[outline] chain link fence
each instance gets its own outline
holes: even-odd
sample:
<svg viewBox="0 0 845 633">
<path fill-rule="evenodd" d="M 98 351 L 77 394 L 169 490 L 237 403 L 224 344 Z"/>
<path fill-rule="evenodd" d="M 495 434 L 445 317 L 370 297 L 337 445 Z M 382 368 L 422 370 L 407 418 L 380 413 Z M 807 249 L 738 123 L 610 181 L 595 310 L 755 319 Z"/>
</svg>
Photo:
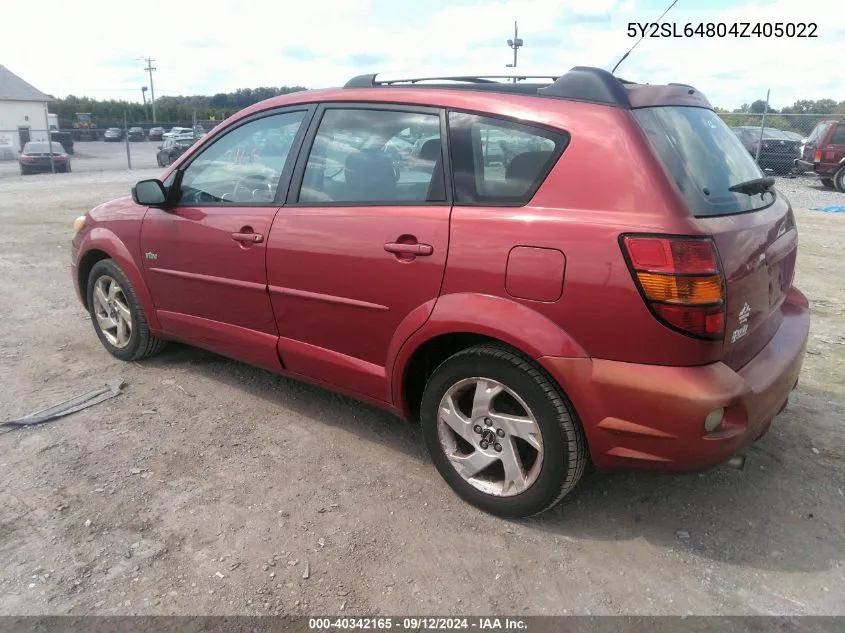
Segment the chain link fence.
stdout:
<svg viewBox="0 0 845 633">
<path fill-rule="evenodd" d="M 767 113 L 720 113 L 720 116 L 739 138 L 743 144 L 764 171 L 780 176 L 799 175 L 805 171 L 795 164 L 795 160 L 802 157 L 806 140 L 821 121 L 845 118 L 845 115 L 793 114 Z"/>
<path fill-rule="evenodd" d="M 189 133 L 196 127 L 196 134 L 207 133 L 222 122 L 218 120 L 200 120 L 172 121 L 152 123 L 148 121 L 139 122 L 102 120 L 93 121 L 90 127 L 73 126 L 75 122 L 60 120 L 59 130 L 47 131 L 43 125 L 39 127 L 0 130 L 0 161 L 16 161 L 23 146 L 29 141 L 46 141 L 50 138 L 61 145 L 67 155 L 98 156 L 103 164 L 113 164 L 112 169 L 131 168 L 132 155 L 139 155 L 143 162 L 154 161 L 157 146 L 163 142 L 162 134 L 177 128 Z M 845 115 L 758 113 L 720 113 L 720 116 L 733 131 L 765 172 L 780 176 L 798 175 L 804 171 L 795 165 L 795 160 L 802 157 L 805 142 L 820 121 L 845 118 Z M 118 152 L 115 146 L 122 143 L 134 146 L 132 151 Z M 151 143 L 147 146 L 137 146 L 136 143 Z M 103 147 L 105 141 L 112 149 Z M 150 154 L 149 161 L 143 158 Z"/>
</svg>

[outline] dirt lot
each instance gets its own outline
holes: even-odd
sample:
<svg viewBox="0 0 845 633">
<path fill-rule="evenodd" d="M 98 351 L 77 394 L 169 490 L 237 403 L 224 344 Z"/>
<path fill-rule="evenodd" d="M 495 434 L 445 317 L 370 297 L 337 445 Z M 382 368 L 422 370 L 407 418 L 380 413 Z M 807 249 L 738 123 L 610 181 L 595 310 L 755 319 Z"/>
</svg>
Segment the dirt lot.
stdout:
<svg viewBox="0 0 845 633">
<path fill-rule="evenodd" d="M 845 614 L 845 331 L 843 327 L 845 216 L 807 210 L 812 205 L 844 201 L 842 195 L 821 190 L 811 179 L 781 183 L 796 207 L 801 237 L 797 282 L 811 299 L 814 317 L 807 364 L 791 405 L 751 453 L 746 471 L 719 470 L 691 476 L 591 475 L 561 507 L 538 519 L 510 523 L 483 514 L 457 499 L 437 475 L 424 452 L 418 430 L 362 404 L 201 351 L 177 346 L 150 362 L 123 365 L 103 350 L 72 290 L 68 272 L 71 219 L 104 199 L 127 192 L 131 181 L 155 174 L 155 170 L 24 177 L 7 175 L 0 182 L 0 396 L 0 420 L 20 416 L 120 376 L 128 381 L 123 396 L 43 427 L 8 432 L 0 437 L 0 614 L 322 614 L 326 613 L 697 614 Z"/>
</svg>

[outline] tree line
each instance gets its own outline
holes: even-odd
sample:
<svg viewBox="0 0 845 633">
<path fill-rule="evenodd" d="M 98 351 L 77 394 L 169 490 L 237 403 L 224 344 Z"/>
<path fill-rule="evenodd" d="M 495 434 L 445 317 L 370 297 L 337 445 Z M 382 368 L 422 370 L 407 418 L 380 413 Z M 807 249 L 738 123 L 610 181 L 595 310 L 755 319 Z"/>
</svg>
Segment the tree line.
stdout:
<svg viewBox="0 0 845 633">
<path fill-rule="evenodd" d="M 788 106 L 781 109 L 767 108 L 765 100 L 757 100 L 749 104 L 744 104 L 732 111 L 715 108 L 729 126 L 734 127 L 746 125 L 755 126 L 761 125 L 761 115 L 766 111 L 766 127 L 796 132 L 805 136 L 810 133 L 817 123 L 824 119 L 839 115 L 845 117 L 845 101 L 836 101 L 832 99 L 822 99 L 818 100 L 798 100 L 792 106 Z"/>
<path fill-rule="evenodd" d="M 215 120 L 220 121 L 240 110 L 268 98 L 308 89 L 301 86 L 247 88 L 228 93 L 218 93 L 211 96 L 162 96 L 156 99 L 156 121 L 174 123 L 191 121 L 195 111 L 197 120 L 204 121 Z M 63 127 L 71 127 L 77 113 L 90 113 L 96 125 L 122 122 L 125 114 L 128 123 L 147 123 L 152 121 L 151 105 L 120 100 L 98 100 L 70 95 L 50 104 L 51 112 L 56 113 Z M 817 122 L 830 115 L 845 115 L 845 101 L 836 101 L 832 99 L 798 100 L 792 105 L 779 110 L 769 107 L 767 111 L 767 126 L 807 134 Z M 766 107 L 765 101 L 757 100 L 733 110 L 715 108 L 730 126 L 760 125 L 760 116 Z M 814 115 L 798 117 L 779 116 L 791 114 Z"/>
<path fill-rule="evenodd" d="M 220 93 L 210 96 L 197 95 L 193 96 L 161 96 L 156 99 L 156 120 L 160 122 L 188 122 L 192 120 L 195 111 L 197 120 L 203 121 L 214 120 L 220 121 L 240 110 L 263 100 L 276 96 L 304 90 L 302 86 L 284 86 L 280 87 L 265 87 L 240 89 L 230 93 Z M 98 127 L 108 122 L 113 123 L 122 122 L 125 114 L 128 123 L 148 123 L 152 121 L 152 110 L 150 102 L 145 104 L 122 100 L 100 100 L 70 95 L 64 98 L 56 99 L 48 106 L 51 112 L 57 114 L 61 127 L 71 128 L 76 113 L 90 113 L 94 122 Z"/>
</svg>

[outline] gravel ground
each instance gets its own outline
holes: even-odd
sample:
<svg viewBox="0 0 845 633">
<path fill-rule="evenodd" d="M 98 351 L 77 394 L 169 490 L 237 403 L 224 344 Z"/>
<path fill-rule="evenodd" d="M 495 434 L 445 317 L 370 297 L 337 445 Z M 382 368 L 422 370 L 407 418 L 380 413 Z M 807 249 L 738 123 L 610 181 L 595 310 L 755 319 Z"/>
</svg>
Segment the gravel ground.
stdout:
<svg viewBox="0 0 845 633">
<path fill-rule="evenodd" d="M 845 339 L 843 329 L 845 216 L 809 211 L 808 207 L 845 200 L 807 177 L 779 182 L 796 207 L 801 243 L 796 282 L 812 300 L 813 323 L 805 369 L 791 405 L 750 453 L 745 472 L 722 469 L 688 476 L 590 475 L 556 511 L 529 521 L 507 522 L 478 512 L 453 495 L 426 457 L 418 429 L 360 403 L 192 348 L 174 345 L 160 357 L 144 363 L 121 364 L 103 350 L 73 292 L 68 272 L 70 225 L 74 217 L 107 198 L 126 193 L 132 181 L 157 174 L 156 170 L 92 172 L 24 178 L 8 174 L 0 182 L 0 384 L 0 420 L 20 416 L 122 376 L 128 383 L 121 396 L 57 422 L 0 435 L 0 614 L 322 614 L 326 613 L 701 614 L 845 614 Z"/>
</svg>

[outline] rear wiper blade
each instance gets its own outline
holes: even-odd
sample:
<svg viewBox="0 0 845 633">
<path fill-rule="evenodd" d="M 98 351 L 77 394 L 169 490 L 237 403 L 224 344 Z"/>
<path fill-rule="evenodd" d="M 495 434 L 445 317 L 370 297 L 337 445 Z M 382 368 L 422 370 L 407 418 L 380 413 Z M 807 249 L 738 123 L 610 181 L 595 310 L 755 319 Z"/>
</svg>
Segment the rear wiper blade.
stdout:
<svg viewBox="0 0 845 633">
<path fill-rule="evenodd" d="M 772 188 L 776 182 L 774 177 L 766 176 L 736 184 L 727 189 L 732 192 L 744 193 L 750 195 L 761 194 Z"/>
</svg>

